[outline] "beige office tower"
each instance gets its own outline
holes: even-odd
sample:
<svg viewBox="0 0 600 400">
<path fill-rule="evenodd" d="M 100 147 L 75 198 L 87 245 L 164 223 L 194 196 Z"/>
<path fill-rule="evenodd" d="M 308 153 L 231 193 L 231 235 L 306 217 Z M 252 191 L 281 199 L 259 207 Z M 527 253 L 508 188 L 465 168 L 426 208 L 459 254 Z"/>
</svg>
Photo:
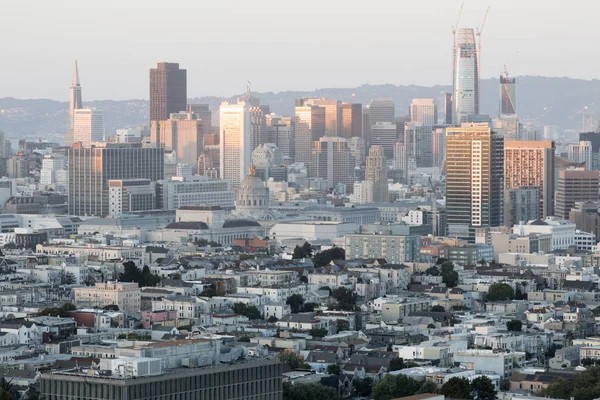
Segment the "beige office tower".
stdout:
<svg viewBox="0 0 600 400">
<path fill-rule="evenodd" d="M 203 150 L 203 140 L 202 121 L 197 119 L 196 114 L 189 112 L 172 113 L 169 120 L 155 121 L 151 121 L 151 142 L 166 149 L 175 151 L 177 163 L 184 163 L 194 166 L 194 173 L 197 173 L 197 165 L 198 159 Z"/>
<path fill-rule="evenodd" d="M 333 188 L 336 184 L 341 183 L 346 184 L 347 190 L 351 191 L 354 183 L 354 170 L 355 162 L 348 147 L 347 139 L 336 137 L 322 137 L 317 141 L 313 142 L 311 160 L 308 166 L 308 176 L 311 178 L 321 178 L 326 181 L 329 188 Z"/>
<path fill-rule="evenodd" d="M 491 131 L 487 123 L 463 123 L 460 128 L 448 128 L 446 132 L 446 203 L 448 235 L 475 241 L 474 228 L 481 227 L 494 227 L 503 225 L 503 139 Z"/>
<path fill-rule="evenodd" d="M 109 214 L 109 180 L 119 180 L 146 179 L 152 182 L 164 179 L 164 148 L 159 147 L 149 148 L 143 148 L 141 144 L 105 144 L 85 148 L 76 142 L 69 150 L 68 157 L 69 214 L 83 216 L 105 216 Z"/>
<path fill-rule="evenodd" d="M 197 119 L 201 121 L 202 132 L 203 136 L 211 133 L 212 119 L 212 112 L 211 112 L 208 104 L 187 104 L 187 112 L 195 114 L 197 117 Z"/>
<path fill-rule="evenodd" d="M 555 146 L 553 141 L 549 140 L 532 141 L 512 140 L 505 140 L 504 145 L 504 184 L 506 189 L 517 189 L 523 187 L 540 187 L 541 208 L 540 214 L 543 218 L 554 215 L 554 168 Z"/>
<path fill-rule="evenodd" d="M 230 103 L 226 101 L 220 105 L 220 169 L 221 179 L 228 180 L 233 187 L 238 187 L 245 177 L 250 166 L 252 141 L 250 108 L 249 104 L 244 102 Z"/>
<path fill-rule="evenodd" d="M 301 162 L 307 164 L 310 162 L 311 158 L 313 142 L 317 141 L 325 135 L 325 120 L 326 116 L 324 107 L 306 105 L 308 106 L 295 106 L 294 122 L 295 130 L 294 138 L 295 148 L 295 162 Z"/>
<path fill-rule="evenodd" d="M 103 115 L 102 111 L 92 108 L 74 109 L 73 128 L 73 137 L 74 143 L 81 142 L 84 147 L 89 147 L 93 143 L 102 142 L 104 138 L 104 128 Z"/>
<path fill-rule="evenodd" d="M 384 154 L 384 149 L 380 146 L 371 146 L 369 153 L 366 159 L 365 180 L 372 183 L 372 191 L 369 192 L 370 196 L 363 197 L 363 202 L 388 202 L 388 168 L 387 159 Z"/>
<path fill-rule="evenodd" d="M 272 113 L 266 116 L 267 134 L 267 143 L 275 143 L 280 150 L 283 158 L 288 160 L 294 160 L 294 118 L 287 116 L 280 116 L 274 113 Z"/>
<path fill-rule="evenodd" d="M 339 122 L 341 118 L 340 115 L 340 101 L 323 98 L 319 99 L 313 98 L 307 98 L 296 100 L 296 106 L 301 106 L 314 105 L 322 107 L 325 109 L 325 136 L 338 136 Z"/>
<path fill-rule="evenodd" d="M 433 167 L 440 168 L 444 167 L 445 154 L 446 132 L 446 128 L 437 128 L 432 131 L 432 147 Z"/>
<path fill-rule="evenodd" d="M 435 125 L 437 125 L 437 106 L 434 99 L 421 98 L 423 99 L 413 99 L 410 105 L 410 114 L 411 122 L 419 122 L 424 126 L 428 126 L 432 128 Z"/>
<path fill-rule="evenodd" d="M 575 207 L 575 203 L 589 201 L 596 202 L 600 201 L 599 191 L 600 179 L 600 171 L 588 171 L 582 168 L 563 170 L 559 171 L 558 182 L 556 197 L 556 206 L 555 215 L 562 219 L 568 220 L 571 210 Z"/>
<path fill-rule="evenodd" d="M 348 139 L 354 137 L 363 137 L 362 133 L 363 125 L 363 115 L 362 104 L 358 103 L 341 103 L 339 107 L 340 111 L 339 113 L 340 119 L 338 126 L 338 136 L 343 137 Z"/>
</svg>

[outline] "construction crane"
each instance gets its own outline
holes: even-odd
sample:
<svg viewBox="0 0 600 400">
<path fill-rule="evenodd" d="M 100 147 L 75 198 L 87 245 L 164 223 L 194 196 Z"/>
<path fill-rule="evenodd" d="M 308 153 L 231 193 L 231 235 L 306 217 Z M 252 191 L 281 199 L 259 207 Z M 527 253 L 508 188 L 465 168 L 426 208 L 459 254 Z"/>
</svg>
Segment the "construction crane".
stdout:
<svg viewBox="0 0 600 400">
<path fill-rule="evenodd" d="M 455 25 L 452 25 L 453 45 L 453 74 L 456 67 L 456 35 L 458 28 L 463 9 L 464 3 L 461 3 L 461 4 L 457 18 Z M 454 80 L 455 79 L 453 75 L 453 82 Z"/>
<path fill-rule="evenodd" d="M 504 64 L 504 74 L 505 80 L 504 85 L 505 105 L 505 114 L 509 114 L 509 106 L 510 102 L 509 95 L 510 97 L 509 86 L 509 76 L 506 64 Z"/>
<path fill-rule="evenodd" d="M 488 6 L 485 13 L 484 18 L 480 27 L 476 28 L 477 44 L 477 49 L 478 75 L 479 79 L 481 79 L 480 69 L 481 67 L 481 37 L 487 18 L 490 7 Z"/>
<path fill-rule="evenodd" d="M 461 3 L 461 4 L 458 15 L 455 25 L 452 26 L 452 33 L 455 38 L 456 35 L 456 31 L 457 33 L 459 23 L 463 9 L 464 3 Z"/>
</svg>

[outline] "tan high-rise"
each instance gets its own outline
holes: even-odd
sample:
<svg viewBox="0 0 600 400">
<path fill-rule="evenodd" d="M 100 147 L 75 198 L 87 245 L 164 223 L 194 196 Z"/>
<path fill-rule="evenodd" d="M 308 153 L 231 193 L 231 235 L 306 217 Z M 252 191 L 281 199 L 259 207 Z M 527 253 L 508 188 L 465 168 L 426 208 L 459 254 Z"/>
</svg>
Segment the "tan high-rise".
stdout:
<svg viewBox="0 0 600 400">
<path fill-rule="evenodd" d="M 363 202 L 388 202 L 388 170 L 387 159 L 384 154 L 384 149 L 380 146 L 371 146 L 369 153 L 366 159 L 365 180 L 372 183 L 372 191 L 369 191 L 370 196 L 363 198 Z"/>
<path fill-rule="evenodd" d="M 348 139 L 354 137 L 362 137 L 362 127 L 363 123 L 362 119 L 363 113 L 361 103 L 343 103 L 339 105 L 340 113 L 340 121 L 338 121 L 338 136 L 343 137 Z"/>
<path fill-rule="evenodd" d="M 588 171 L 582 168 L 563 170 L 559 171 L 557 192 L 556 197 L 556 206 L 555 215 L 562 219 L 568 220 L 570 212 L 575 206 L 575 202 L 582 202 L 587 201 L 598 202 L 600 199 L 599 191 L 600 185 L 600 171 Z"/>
<path fill-rule="evenodd" d="M 179 63 L 174 63 L 161 62 L 157 64 L 157 68 L 150 69 L 149 79 L 150 117 L 150 121 L 160 121 L 169 119 L 171 113 L 176 113 L 186 110 L 187 102 L 187 70 L 179 68 Z"/>
<path fill-rule="evenodd" d="M 202 121 L 193 113 L 180 112 L 182 113 L 172 114 L 170 119 L 162 121 L 151 121 L 151 142 L 166 149 L 175 151 L 177 156 L 177 163 L 185 163 L 197 168 L 198 159 L 203 150 L 203 142 Z"/>
<path fill-rule="evenodd" d="M 295 161 L 307 164 L 310 162 L 311 158 L 313 142 L 317 141 L 325 135 L 325 108 L 317 106 L 295 106 L 295 133 L 294 138 L 295 146 Z"/>
<path fill-rule="evenodd" d="M 540 188 L 541 208 L 541 216 L 544 217 L 554 215 L 554 160 L 555 146 L 553 141 L 549 140 L 532 141 L 506 140 L 504 143 L 504 182 L 505 188 L 513 189 L 517 189 L 521 187 L 531 187 L 535 186 Z"/>
</svg>

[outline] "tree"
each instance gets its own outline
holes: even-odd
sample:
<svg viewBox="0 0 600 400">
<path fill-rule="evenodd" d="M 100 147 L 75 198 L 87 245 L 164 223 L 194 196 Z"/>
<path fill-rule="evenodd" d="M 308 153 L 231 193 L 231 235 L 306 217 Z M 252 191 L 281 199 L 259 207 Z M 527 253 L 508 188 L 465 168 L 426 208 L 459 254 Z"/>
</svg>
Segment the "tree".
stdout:
<svg viewBox="0 0 600 400">
<path fill-rule="evenodd" d="M 286 381 L 283 385 L 283 400 L 339 400 L 340 398 L 337 388 L 328 387 L 318 383 L 298 384 L 293 384 Z"/>
<path fill-rule="evenodd" d="M 0 400 L 13 400 L 16 389 L 13 383 L 12 384 L 12 379 L 8 380 L 3 376 L 0 379 Z"/>
<path fill-rule="evenodd" d="M 238 342 L 244 342 L 249 343 L 250 341 L 250 337 L 248 336 L 243 336 L 238 339 Z"/>
<path fill-rule="evenodd" d="M 456 399 L 471 399 L 471 388 L 469 380 L 463 377 L 454 377 L 449 380 L 444 384 L 440 390 L 440 393 L 448 397 Z"/>
<path fill-rule="evenodd" d="M 343 319 L 337 319 L 336 322 L 337 332 L 346 331 L 350 330 L 350 326 L 349 322 Z"/>
<path fill-rule="evenodd" d="M 427 269 L 426 268 L 425 274 L 431 276 L 439 276 L 440 274 L 440 272 L 436 265 L 431 267 Z"/>
<path fill-rule="evenodd" d="M 304 304 L 302 307 L 303 312 L 313 312 L 315 308 L 316 308 L 320 305 L 318 303 L 310 302 L 306 302 L 308 303 L 304 303 Z"/>
<path fill-rule="evenodd" d="M 239 302 L 234 303 L 232 308 L 234 313 L 247 317 L 250 321 L 251 320 L 261 319 L 261 314 L 257 307 L 253 305 L 248 306 L 246 303 Z"/>
<path fill-rule="evenodd" d="M 176 273 L 172 275 L 172 279 L 175 280 L 181 280 L 181 274 L 177 273 Z"/>
<path fill-rule="evenodd" d="M 63 274 L 61 284 L 66 285 L 71 285 L 76 283 L 77 281 L 76 277 L 75 276 L 72 272 L 67 272 Z"/>
<path fill-rule="evenodd" d="M 200 296 L 205 297 L 213 297 L 217 295 L 214 283 L 203 288 L 202 293 L 201 291 Z"/>
<path fill-rule="evenodd" d="M 327 329 L 323 328 L 314 328 L 309 331 L 310 335 L 314 337 L 319 338 L 325 337 L 328 333 Z"/>
<path fill-rule="evenodd" d="M 274 316 L 270 316 L 272 317 L 269 317 L 267 321 L 270 323 L 276 323 L 278 320 L 278 318 Z"/>
<path fill-rule="evenodd" d="M 327 372 L 330 374 L 336 375 L 340 375 L 341 371 L 341 367 L 339 365 L 335 364 L 329 364 L 327 368 Z"/>
<path fill-rule="evenodd" d="M 429 323 L 427 327 L 429 329 L 435 329 L 436 327 L 433 323 Z"/>
<path fill-rule="evenodd" d="M 373 398 L 376 400 L 389 400 L 394 398 L 410 396 L 415 394 L 421 386 L 417 381 L 404 375 L 392 375 L 388 374 L 373 387 Z"/>
<path fill-rule="evenodd" d="M 301 275 L 299 279 L 301 283 L 308 283 L 308 277 L 304 275 Z"/>
<path fill-rule="evenodd" d="M 437 389 L 438 389 L 436 384 L 432 381 L 428 380 L 423 383 L 419 389 L 416 394 L 432 393 L 436 393 Z"/>
<path fill-rule="evenodd" d="M 487 298 L 488 301 L 501 301 L 512 300 L 515 298 L 515 294 L 513 288 L 509 285 L 505 283 L 495 283 L 490 286 L 488 291 Z"/>
<path fill-rule="evenodd" d="M 67 317 L 69 316 L 68 312 L 71 311 L 76 310 L 76 307 L 71 303 L 66 303 L 59 307 L 48 307 L 42 310 L 42 312 L 38 315 L 41 316 L 50 316 L 63 317 Z"/>
<path fill-rule="evenodd" d="M 496 391 L 492 382 L 487 376 L 482 376 L 474 379 L 471 383 L 471 389 L 472 397 L 477 400 L 496 400 Z"/>
<path fill-rule="evenodd" d="M 372 392 L 373 386 L 373 379 L 368 377 L 365 378 L 361 380 L 356 379 L 353 383 L 354 391 L 356 395 L 361 396 L 370 396 Z"/>
<path fill-rule="evenodd" d="M 431 307 L 431 312 L 444 312 L 446 311 L 444 307 L 440 305 L 435 305 Z"/>
<path fill-rule="evenodd" d="M 400 370 L 405 368 L 403 358 L 397 357 L 396 357 L 391 360 L 390 359 L 389 367 L 389 371 L 395 371 Z"/>
<path fill-rule="evenodd" d="M 343 248 L 333 247 L 333 248 L 319 252 L 313 258 L 313 262 L 314 266 L 318 268 L 328 265 L 333 260 L 341 260 L 345 259 L 345 251 Z"/>
<path fill-rule="evenodd" d="M 293 252 L 292 257 L 294 259 L 300 259 L 304 258 L 304 254 L 301 247 L 298 245 L 296 245 Z"/>
<path fill-rule="evenodd" d="M 290 305 L 291 311 L 292 313 L 296 313 L 300 312 L 301 309 L 304 302 L 304 298 L 299 294 L 293 294 L 287 298 L 286 303 L 288 305 Z"/>
<path fill-rule="evenodd" d="M 481 265 L 481 267 L 485 267 L 488 264 L 486 260 L 482 258 L 482 259 L 477 262 Z"/>
<path fill-rule="evenodd" d="M 510 331 L 521 332 L 522 330 L 522 322 L 519 320 L 511 320 L 507 322 L 507 330 Z"/>
<path fill-rule="evenodd" d="M 119 309 L 118 305 L 114 304 L 109 304 L 111 305 L 107 305 L 101 308 L 104 310 L 111 311 L 119 311 Z"/>
<path fill-rule="evenodd" d="M 291 351 L 288 350 L 281 352 L 278 356 L 281 362 L 287 363 L 292 370 L 303 368 L 310 368 L 310 366 L 304 362 L 304 358 Z"/>
<path fill-rule="evenodd" d="M 356 303 L 357 298 L 357 294 L 353 291 L 344 287 L 340 287 L 333 290 L 332 296 L 338 301 L 336 309 L 344 310 L 348 311 L 353 310 Z"/>
<path fill-rule="evenodd" d="M 136 282 L 141 287 L 152 286 L 156 286 L 160 282 L 160 278 L 156 275 L 152 275 L 152 274 L 148 266 L 146 265 L 141 269 L 137 267 L 133 261 L 128 261 L 123 264 L 124 268 L 124 272 L 119 275 L 119 280 L 123 282 Z"/>
<path fill-rule="evenodd" d="M 458 273 L 454 269 L 454 264 L 450 261 L 446 261 L 441 264 L 441 268 L 440 273 L 442 277 L 442 282 L 445 283 L 447 287 L 455 287 L 458 283 Z"/>
<path fill-rule="evenodd" d="M 312 255 L 312 247 L 310 243 L 306 242 L 305 242 L 301 248 L 305 258 L 311 257 Z"/>
</svg>

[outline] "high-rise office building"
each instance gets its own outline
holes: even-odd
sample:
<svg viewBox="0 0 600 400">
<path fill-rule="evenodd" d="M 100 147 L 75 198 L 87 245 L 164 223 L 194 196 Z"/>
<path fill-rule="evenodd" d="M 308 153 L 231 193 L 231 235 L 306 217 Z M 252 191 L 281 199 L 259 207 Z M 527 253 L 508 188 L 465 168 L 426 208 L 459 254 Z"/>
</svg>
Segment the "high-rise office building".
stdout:
<svg viewBox="0 0 600 400">
<path fill-rule="evenodd" d="M 339 137 L 331 137 L 325 136 L 314 142 L 313 145 L 310 163 L 308 165 L 308 176 L 311 178 L 321 178 L 325 180 L 329 188 L 333 188 L 336 184 L 341 183 L 345 184 L 348 190 L 352 189 L 354 181 L 353 171 L 354 171 L 355 162 L 349 150 L 347 140 Z"/>
<path fill-rule="evenodd" d="M 280 116 L 274 113 L 272 113 L 266 116 L 267 132 L 267 143 L 274 143 L 279 148 L 284 159 L 293 160 L 295 156 L 294 145 L 295 145 L 294 140 L 294 118 L 287 116 Z"/>
<path fill-rule="evenodd" d="M 301 106 L 316 105 L 325 109 L 325 136 L 338 136 L 340 117 L 340 101 L 323 98 L 319 99 L 313 98 L 302 99 L 296 100 L 296 106 Z"/>
<path fill-rule="evenodd" d="M 238 187 L 245 177 L 250 167 L 252 135 L 251 126 L 250 105 L 244 102 L 232 103 L 225 101 L 220 105 L 220 170 L 221 178 L 229 181 L 233 187 Z"/>
<path fill-rule="evenodd" d="M 394 102 L 390 99 L 372 99 L 368 106 L 370 111 L 370 121 L 371 125 L 376 125 L 377 122 L 384 122 L 395 123 L 395 106 Z"/>
<path fill-rule="evenodd" d="M 451 125 L 453 120 L 453 110 L 452 97 L 452 93 L 444 93 L 444 102 L 445 120 L 445 124 L 447 125 Z"/>
<path fill-rule="evenodd" d="M 343 137 L 348 139 L 354 137 L 362 137 L 363 121 L 363 115 L 362 104 L 358 103 L 341 103 L 339 106 L 339 113 L 340 119 L 338 122 L 338 136 Z"/>
<path fill-rule="evenodd" d="M 104 138 L 104 123 L 102 111 L 94 108 L 81 108 L 74 110 L 73 127 L 73 137 L 74 143 L 81 142 L 84 147 L 89 147 L 91 143 L 102 142 Z"/>
<path fill-rule="evenodd" d="M 413 99 L 410 105 L 410 122 L 419 122 L 424 126 L 428 126 L 431 130 L 435 124 L 437 126 L 437 107 L 436 103 L 434 99 L 421 98 L 419 99 Z"/>
<path fill-rule="evenodd" d="M 512 227 L 520 223 L 538 219 L 540 216 L 540 187 L 522 187 L 520 188 L 505 188 L 504 195 L 504 226 L 508 227 Z"/>
<path fill-rule="evenodd" d="M 194 173 L 197 166 L 199 156 L 203 151 L 203 140 L 202 121 L 197 118 L 196 114 L 189 112 L 180 112 L 171 114 L 170 119 L 161 121 L 151 121 L 150 138 L 152 143 L 165 148 L 176 152 L 176 159 L 178 163 L 185 163 L 194 166 Z"/>
<path fill-rule="evenodd" d="M 541 205 L 540 214 L 543 218 L 554 215 L 554 168 L 555 147 L 554 142 L 549 140 L 537 141 L 507 140 L 504 143 L 504 184 L 506 189 L 517 189 L 521 187 L 539 187 L 540 191 Z"/>
<path fill-rule="evenodd" d="M 588 171 L 582 168 L 572 169 L 559 171 L 558 182 L 556 196 L 556 206 L 555 215 L 559 218 L 568 220 L 571 209 L 575 207 L 575 203 L 589 201 L 596 202 L 600 201 L 599 189 L 600 185 L 600 171 Z"/>
<path fill-rule="evenodd" d="M 499 115 L 513 115 L 517 113 L 516 85 L 516 82 L 515 78 L 510 78 L 501 74 L 499 84 Z"/>
<path fill-rule="evenodd" d="M 489 128 L 487 124 L 464 123 L 461 128 L 447 128 L 446 133 L 446 202 L 448 235 L 474 240 L 474 227 L 501 226 L 503 221 L 503 140 Z"/>
<path fill-rule="evenodd" d="M 107 216 L 109 212 L 109 206 L 108 181 L 116 179 L 147 179 L 153 182 L 164 178 L 164 148 L 160 147 L 150 148 L 144 148 L 139 144 L 106 144 L 85 148 L 76 143 L 69 150 L 68 157 L 69 185 L 69 215 Z"/>
<path fill-rule="evenodd" d="M 326 117 L 325 108 L 319 106 L 309 105 L 304 106 L 296 106 L 294 119 L 295 133 L 294 137 L 295 149 L 295 161 L 307 164 L 310 162 L 311 158 L 313 142 L 318 141 L 321 137 L 325 136 L 325 123 Z"/>
<path fill-rule="evenodd" d="M 371 183 L 370 187 L 373 189 L 369 192 L 366 197 L 363 197 L 363 202 L 388 202 L 388 169 L 387 158 L 385 157 L 384 150 L 381 146 L 372 146 L 366 159 L 365 180 Z"/>
<path fill-rule="evenodd" d="M 471 28 L 462 28 L 458 30 L 453 51 L 453 94 L 452 98 L 453 106 L 453 125 L 459 125 L 462 123 L 472 121 L 474 117 L 479 114 L 479 74 L 478 55 L 475 37 L 475 31 Z"/>
<path fill-rule="evenodd" d="M 150 105 L 150 121 L 160 121 L 169 119 L 170 114 L 186 110 L 187 104 L 187 70 L 179 68 L 179 64 L 175 63 L 159 62 L 156 68 L 150 69 L 149 81 L 150 93 L 149 91 Z"/>
<path fill-rule="evenodd" d="M 592 142 L 588 141 L 581 141 L 577 144 L 570 144 L 568 147 L 568 160 L 581 163 L 585 163 L 585 170 L 593 170 L 593 151 Z"/>
<path fill-rule="evenodd" d="M 208 104 L 187 104 L 187 112 L 195 114 L 200 122 L 202 129 L 201 131 L 203 135 L 211 134 L 211 128 L 212 124 L 211 122 L 212 116 L 212 112 L 211 112 Z"/>
<path fill-rule="evenodd" d="M 432 126 L 425 125 L 420 122 L 405 122 L 404 137 L 404 144 L 407 157 L 415 159 L 416 167 L 421 168 L 428 168 L 433 166 L 433 157 L 432 152 L 433 148 L 432 137 Z"/>
<path fill-rule="evenodd" d="M 433 167 L 443 168 L 444 164 L 445 157 L 446 135 L 446 128 L 435 128 L 432 132 L 432 159 Z"/>
<path fill-rule="evenodd" d="M 372 126 L 371 121 L 370 108 L 368 104 L 362 111 L 362 137 L 364 142 L 366 146 L 371 136 L 371 128 Z"/>
<path fill-rule="evenodd" d="M 70 89 L 70 100 L 68 113 L 67 130 L 65 140 L 66 146 L 71 146 L 74 142 L 74 124 L 75 110 L 78 109 L 83 108 L 82 95 L 82 90 L 79 79 L 77 60 L 75 60 L 74 65 L 73 71 L 72 82 Z"/>
<path fill-rule="evenodd" d="M 397 128 L 395 124 L 385 121 L 387 122 L 378 122 L 371 127 L 371 137 L 369 141 L 369 146 L 382 146 L 384 150 L 385 156 L 389 159 L 393 159 L 394 145 L 397 140 Z"/>
</svg>

